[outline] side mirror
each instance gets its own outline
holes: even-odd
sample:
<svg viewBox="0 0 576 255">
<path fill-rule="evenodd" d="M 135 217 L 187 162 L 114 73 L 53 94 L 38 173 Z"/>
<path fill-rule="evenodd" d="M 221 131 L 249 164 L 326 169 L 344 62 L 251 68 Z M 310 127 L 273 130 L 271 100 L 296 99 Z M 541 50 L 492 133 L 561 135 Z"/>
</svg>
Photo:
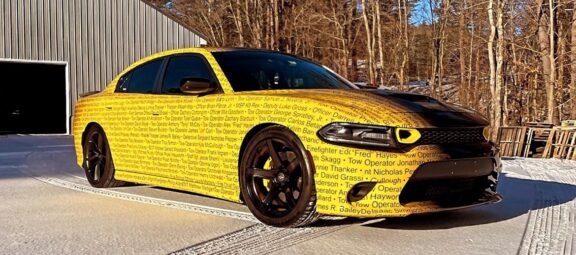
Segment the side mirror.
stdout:
<svg viewBox="0 0 576 255">
<path fill-rule="evenodd" d="M 215 90 L 216 89 L 208 79 L 203 78 L 199 78 L 189 77 L 190 78 L 185 78 L 181 80 L 180 84 L 181 84 L 180 88 L 181 92 L 185 93 L 186 94 L 199 95 L 209 93 Z"/>
</svg>

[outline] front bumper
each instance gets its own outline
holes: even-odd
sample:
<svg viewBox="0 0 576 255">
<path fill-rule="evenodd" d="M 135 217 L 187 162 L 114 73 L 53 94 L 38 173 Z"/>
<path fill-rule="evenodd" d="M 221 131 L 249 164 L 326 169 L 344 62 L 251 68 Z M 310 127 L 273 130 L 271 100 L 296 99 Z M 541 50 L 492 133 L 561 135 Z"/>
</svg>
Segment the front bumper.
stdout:
<svg viewBox="0 0 576 255">
<path fill-rule="evenodd" d="M 496 159 L 492 157 L 478 158 L 458 159 L 430 162 L 423 164 L 416 170 L 402 190 L 399 197 L 400 204 L 405 207 L 422 207 L 423 204 L 436 210 L 441 210 L 458 209 L 464 207 L 492 202 L 499 202 L 502 198 L 496 191 L 497 182 L 500 169 Z"/>
<path fill-rule="evenodd" d="M 364 156 L 362 165 L 354 157 L 329 158 L 329 162 L 317 161 L 316 186 L 318 195 L 317 210 L 320 214 L 359 217 L 399 217 L 415 214 L 459 209 L 489 203 L 499 202 L 502 198 L 496 191 L 498 176 L 501 170 L 501 166 L 498 155 L 488 143 L 467 151 L 444 148 L 440 146 L 420 146 L 406 153 L 395 153 L 368 151 L 357 149 L 341 149 L 337 155 Z M 358 185 L 372 187 L 368 191 L 361 194 L 362 198 L 350 201 L 350 194 Z M 341 167 L 327 167 L 322 164 L 333 165 L 340 160 Z M 360 185 L 363 183 L 371 183 L 375 185 Z"/>
</svg>

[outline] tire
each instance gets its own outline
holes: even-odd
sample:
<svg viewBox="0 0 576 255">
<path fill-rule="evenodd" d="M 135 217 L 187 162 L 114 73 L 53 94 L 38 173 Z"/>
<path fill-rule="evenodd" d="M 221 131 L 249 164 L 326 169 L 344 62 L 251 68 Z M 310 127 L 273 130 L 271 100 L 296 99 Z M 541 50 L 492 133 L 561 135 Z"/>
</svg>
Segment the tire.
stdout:
<svg viewBox="0 0 576 255">
<path fill-rule="evenodd" d="M 256 218 L 265 224 L 277 227 L 298 227 L 311 224 L 319 218 L 316 212 L 316 195 L 313 172 L 313 161 L 298 138 L 293 132 L 284 127 L 276 125 L 265 128 L 259 132 L 248 142 L 241 159 L 239 171 L 239 178 L 242 197 L 249 209 Z"/>
<path fill-rule="evenodd" d="M 85 139 L 83 143 L 83 156 L 84 160 L 83 167 L 88 181 L 93 187 L 102 188 L 106 188 L 123 186 L 125 182 L 114 179 L 114 174 L 115 170 L 110 150 L 106 136 L 103 130 L 98 126 L 94 125 L 89 128 L 86 133 Z"/>
</svg>

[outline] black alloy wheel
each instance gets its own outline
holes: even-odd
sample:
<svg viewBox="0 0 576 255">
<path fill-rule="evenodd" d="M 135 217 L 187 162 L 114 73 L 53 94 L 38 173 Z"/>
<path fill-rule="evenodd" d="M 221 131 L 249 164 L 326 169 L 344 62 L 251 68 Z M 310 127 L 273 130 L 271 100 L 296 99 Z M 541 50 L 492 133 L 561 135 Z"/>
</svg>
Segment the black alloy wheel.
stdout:
<svg viewBox="0 0 576 255">
<path fill-rule="evenodd" d="M 84 155 L 84 161 L 83 166 L 88 181 L 93 187 L 104 188 L 121 186 L 125 183 L 114 179 L 114 166 L 110 150 L 106 136 L 102 129 L 98 126 L 93 126 L 88 129 L 83 145 Z"/>
<path fill-rule="evenodd" d="M 297 136 L 287 128 L 280 126 L 271 126 L 262 130 L 251 139 L 245 149 L 240 166 L 239 176 L 242 195 L 247 205 L 256 218 L 266 224 L 279 227 L 296 227 L 311 224 L 318 218 L 315 211 L 316 205 L 316 194 L 314 184 L 312 160 Z"/>
</svg>

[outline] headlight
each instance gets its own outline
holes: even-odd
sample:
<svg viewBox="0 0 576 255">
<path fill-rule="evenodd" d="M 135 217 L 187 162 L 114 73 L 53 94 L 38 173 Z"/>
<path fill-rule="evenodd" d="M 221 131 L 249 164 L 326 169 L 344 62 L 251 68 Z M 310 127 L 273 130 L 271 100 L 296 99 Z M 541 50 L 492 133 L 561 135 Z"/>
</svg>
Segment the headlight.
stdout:
<svg viewBox="0 0 576 255">
<path fill-rule="evenodd" d="M 322 139 L 328 142 L 338 144 L 343 144 L 374 147 L 393 148 L 397 147 L 398 143 L 394 136 L 395 135 L 394 128 L 390 127 L 344 123 L 331 123 L 318 131 L 318 136 Z"/>
</svg>

